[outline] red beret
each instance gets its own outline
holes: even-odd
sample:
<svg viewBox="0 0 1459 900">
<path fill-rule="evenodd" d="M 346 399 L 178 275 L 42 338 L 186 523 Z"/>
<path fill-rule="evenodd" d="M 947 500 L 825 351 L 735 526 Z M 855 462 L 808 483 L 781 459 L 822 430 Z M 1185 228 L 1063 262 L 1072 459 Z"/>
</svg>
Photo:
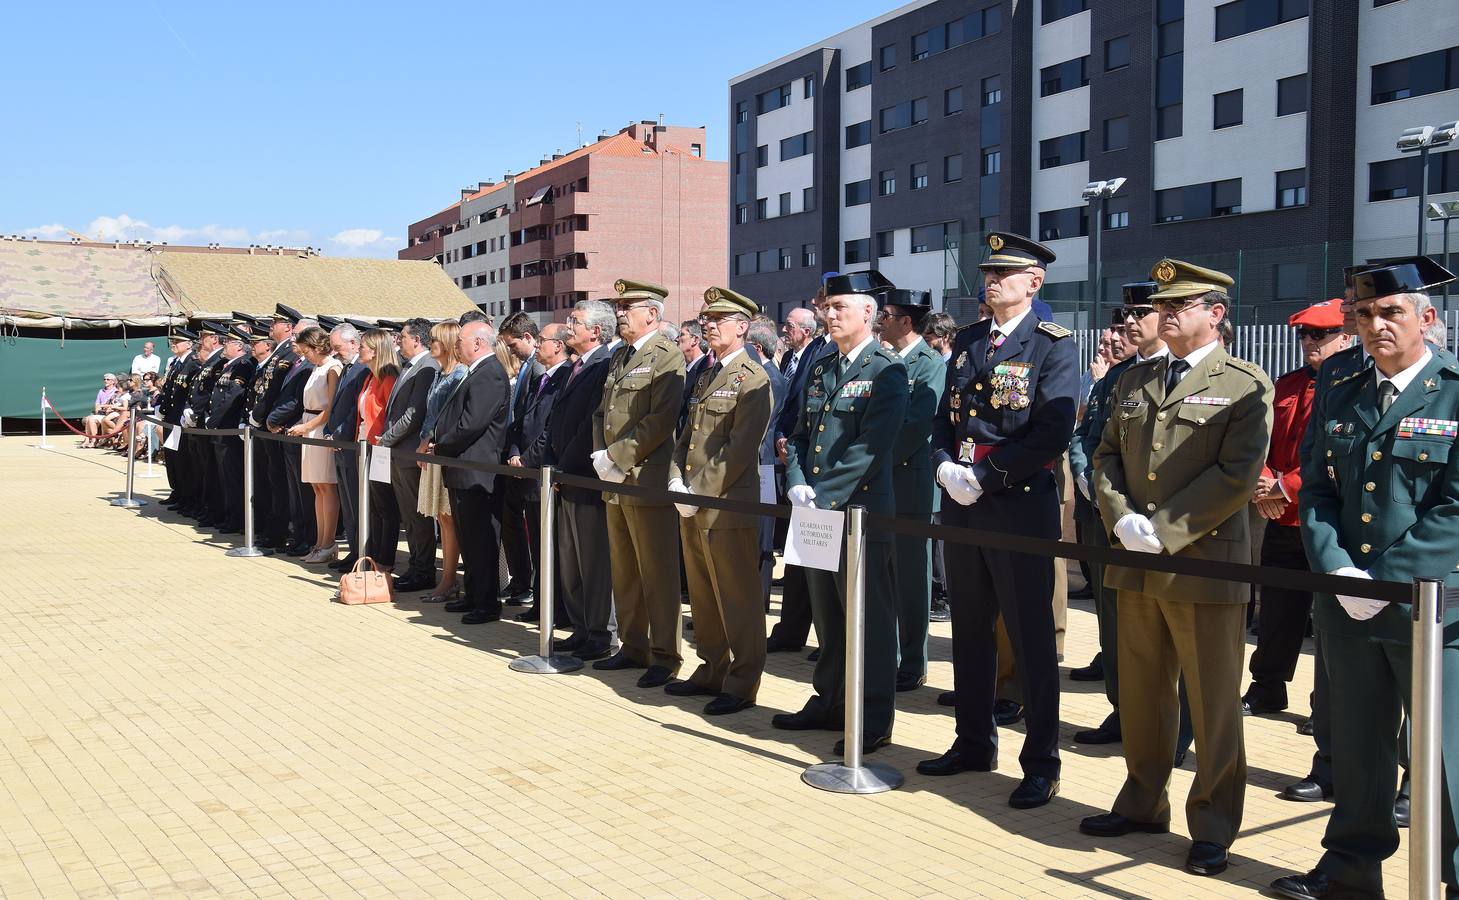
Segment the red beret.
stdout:
<svg viewBox="0 0 1459 900">
<path fill-rule="evenodd" d="M 1290 316 L 1287 323 L 1291 326 L 1306 326 L 1322 328 L 1331 328 L 1343 326 L 1343 315 L 1340 307 L 1341 299 L 1332 299 L 1314 304 Z"/>
</svg>

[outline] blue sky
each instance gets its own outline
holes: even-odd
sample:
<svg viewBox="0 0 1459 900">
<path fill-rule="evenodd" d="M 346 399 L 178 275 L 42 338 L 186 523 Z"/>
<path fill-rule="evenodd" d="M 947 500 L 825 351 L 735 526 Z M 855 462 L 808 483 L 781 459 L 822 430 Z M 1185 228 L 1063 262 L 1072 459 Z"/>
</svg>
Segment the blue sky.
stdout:
<svg viewBox="0 0 1459 900">
<path fill-rule="evenodd" d="M 450 204 L 463 186 L 530 167 L 545 154 L 574 148 L 580 121 L 585 139 L 661 114 L 672 124 L 709 125 L 710 156 L 725 160 L 728 78 L 892 8 L 896 0 L 842 0 L 836 3 L 744 0 L 731 4 L 557 2 L 454 4 L 407 2 L 184 3 L 161 0 L 86 3 L 7 4 L 0 50 L 0 232 L 64 238 L 67 229 L 95 237 L 198 243 L 313 245 L 330 255 L 395 256 L 409 223 Z"/>
</svg>

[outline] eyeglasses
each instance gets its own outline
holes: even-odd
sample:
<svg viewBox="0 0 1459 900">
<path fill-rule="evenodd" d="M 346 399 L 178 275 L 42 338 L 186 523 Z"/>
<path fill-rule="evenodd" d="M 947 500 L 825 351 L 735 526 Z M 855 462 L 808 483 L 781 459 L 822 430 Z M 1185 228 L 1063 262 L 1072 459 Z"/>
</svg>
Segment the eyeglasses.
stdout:
<svg viewBox="0 0 1459 900">
<path fill-rule="evenodd" d="M 1112 311 L 1111 324 L 1115 326 L 1123 327 L 1125 320 L 1129 318 L 1139 320 L 1156 312 L 1155 306 L 1147 305 L 1139 306 L 1126 306 Z"/>
<path fill-rule="evenodd" d="M 1183 298 L 1168 300 L 1151 300 L 1150 310 L 1165 315 L 1177 315 L 1182 312 L 1193 307 L 1207 305 L 1197 299 L 1193 301 Z"/>
<path fill-rule="evenodd" d="M 1299 339 L 1315 340 L 1319 340 L 1335 334 L 1341 333 L 1342 329 L 1339 327 L 1320 328 L 1316 327 L 1300 327 L 1296 329 Z"/>
<path fill-rule="evenodd" d="M 618 303 L 614 305 L 618 311 L 628 311 L 634 309 L 647 307 L 653 305 L 647 301 L 637 301 L 628 303 Z"/>
<path fill-rule="evenodd" d="M 586 326 L 586 323 L 581 319 L 571 316 L 566 319 L 566 323 L 570 326 Z"/>
<path fill-rule="evenodd" d="M 699 317 L 697 321 L 701 328 L 713 326 L 717 328 L 722 324 L 729 321 L 742 320 L 742 318 L 734 315 L 727 315 L 716 317 L 707 317 L 703 316 Z"/>
</svg>

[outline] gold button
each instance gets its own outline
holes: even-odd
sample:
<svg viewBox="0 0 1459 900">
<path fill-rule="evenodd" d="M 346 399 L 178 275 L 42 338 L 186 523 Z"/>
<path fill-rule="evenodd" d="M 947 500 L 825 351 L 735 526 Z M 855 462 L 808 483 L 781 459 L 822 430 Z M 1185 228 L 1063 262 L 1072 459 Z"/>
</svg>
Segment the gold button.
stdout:
<svg viewBox="0 0 1459 900">
<path fill-rule="evenodd" d="M 850 412 L 854 412 L 855 410 L 854 404 L 853 406 L 848 407 L 848 411 Z"/>
<path fill-rule="evenodd" d="M 1155 481 L 1157 478 L 1157 474 L 1153 472 L 1147 473 L 1147 479 L 1150 481 Z"/>
<path fill-rule="evenodd" d="M 1163 421 L 1166 417 L 1166 413 L 1162 411 L 1157 414 L 1157 420 Z"/>
<path fill-rule="evenodd" d="M 975 409 L 973 409 L 969 411 L 969 415 L 973 417 L 975 417 L 978 415 L 978 411 Z"/>
<path fill-rule="evenodd" d="M 696 446 L 692 443 L 691 443 L 688 448 L 690 450 L 694 450 Z"/>
<path fill-rule="evenodd" d="M 1382 459 L 1383 454 L 1379 451 L 1374 451 L 1371 455 L 1371 459 L 1374 461 L 1378 461 Z"/>
<path fill-rule="evenodd" d="M 864 491 L 868 491 L 869 489 L 869 485 L 864 485 L 862 489 Z"/>
<path fill-rule="evenodd" d="M 1206 418 L 1202 417 L 1201 417 L 1197 419 L 1198 424 L 1205 424 L 1206 422 Z"/>
<path fill-rule="evenodd" d="M 818 474 L 820 470 L 818 466 L 814 466 L 812 470 L 813 474 Z"/>
<path fill-rule="evenodd" d="M 1421 451 L 1418 457 L 1419 461 L 1426 461 L 1429 455 L 1427 451 Z"/>
<path fill-rule="evenodd" d="M 815 452 L 820 453 L 818 452 L 822 452 L 822 446 L 818 444 L 815 448 Z"/>
<path fill-rule="evenodd" d="M 1157 509 L 1157 505 L 1153 502 L 1149 502 L 1147 505 L 1147 511 L 1154 511 Z"/>
<path fill-rule="evenodd" d="M 615 407 L 611 405 L 610 406 L 610 411 L 614 411 L 615 409 Z"/>
<path fill-rule="evenodd" d="M 1371 492 L 1375 490 L 1376 484 L 1370 481 L 1365 484 L 1364 487 L 1365 491 Z"/>
<path fill-rule="evenodd" d="M 1152 446 L 1152 450 L 1159 451 L 1163 449 L 1163 443 L 1159 442 L 1155 442 Z"/>
<path fill-rule="evenodd" d="M 685 468 L 686 472 L 692 470 L 692 465 L 690 465 L 686 464 Z"/>
<path fill-rule="evenodd" d="M 693 430 L 697 431 L 700 427 L 700 425 L 696 423 L 693 427 Z"/>
<path fill-rule="evenodd" d="M 979 383 L 974 385 L 974 389 L 978 391 L 979 391 L 983 390 L 983 386 Z"/>
<path fill-rule="evenodd" d="M 820 432 L 824 432 L 825 428 L 823 424 L 818 426 L 818 431 Z"/>
<path fill-rule="evenodd" d="M 1326 456 L 1330 459 L 1333 455 L 1333 450 L 1329 449 L 1326 452 Z"/>
<path fill-rule="evenodd" d="M 831 501 L 828 506 L 828 508 L 834 508 L 836 505 L 836 501 Z"/>
<path fill-rule="evenodd" d="M 1214 537 L 1218 536 L 1218 531 L 1214 530 L 1210 532 L 1210 536 Z"/>
<path fill-rule="evenodd" d="M 1360 544 L 1360 552 L 1366 554 L 1371 552 L 1371 545 L 1367 543 Z"/>
<path fill-rule="evenodd" d="M 1361 521 L 1366 524 L 1371 522 L 1373 518 L 1372 514 L 1367 512 L 1363 512 L 1361 516 Z"/>
</svg>

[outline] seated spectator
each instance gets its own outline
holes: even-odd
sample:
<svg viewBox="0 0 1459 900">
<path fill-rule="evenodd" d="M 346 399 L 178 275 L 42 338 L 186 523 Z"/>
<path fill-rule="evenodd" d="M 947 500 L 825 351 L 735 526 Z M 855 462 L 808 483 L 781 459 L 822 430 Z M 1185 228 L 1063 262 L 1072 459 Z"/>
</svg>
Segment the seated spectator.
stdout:
<svg viewBox="0 0 1459 900">
<path fill-rule="evenodd" d="M 96 446 L 97 440 L 103 430 L 102 426 L 105 418 L 105 409 L 111 402 L 117 390 L 117 381 L 116 376 L 107 372 L 103 377 L 103 387 L 98 392 L 94 404 L 93 413 L 83 418 L 83 425 L 87 438 L 79 445 L 87 448 Z"/>
</svg>

